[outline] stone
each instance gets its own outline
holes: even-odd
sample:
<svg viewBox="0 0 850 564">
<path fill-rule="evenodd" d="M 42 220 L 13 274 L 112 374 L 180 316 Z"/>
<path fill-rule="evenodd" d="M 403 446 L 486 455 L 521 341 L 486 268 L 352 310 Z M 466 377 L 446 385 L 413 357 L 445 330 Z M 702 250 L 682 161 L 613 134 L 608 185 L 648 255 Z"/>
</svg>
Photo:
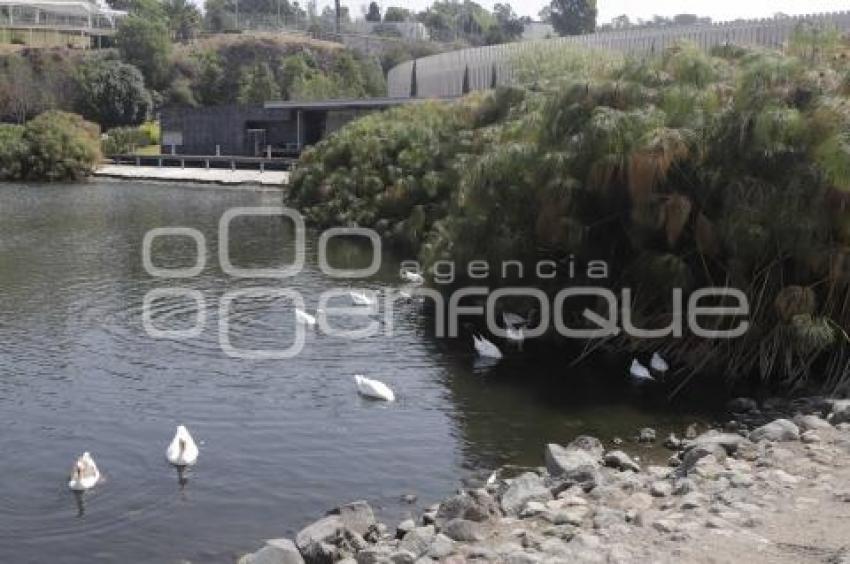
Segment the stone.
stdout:
<svg viewBox="0 0 850 564">
<path fill-rule="evenodd" d="M 813 430 L 807 430 L 800 435 L 800 440 L 804 443 L 809 444 L 818 443 L 822 442 L 822 438 Z"/>
<path fill-rule="evenodd" d="M 724 433 L 714 430 L 710 430 L 687 442 L 685 446 L 686 451 L 701 447 L 713 453 L 715 445 L 723 448 L 727 455 L 733 455 L 744 445 L 750 442 L 748 439 L 736 433 Z"/>
<path fill-rule="evenodd" d="M 483 539 L 483 535 L 478 524 L 475 522 L 463 519 L 452 519 L 445 524 L 441 531 L 444 535 L 453 540 L 458 541 L 462 541 L 475 542 Z"/>
<path fill-rule="evenodd" d="M 758 404 L 754 399 L 745 397 L 740 397 L 730 400 L 726 405 L 727 410 L 734 413 L 747 413 L 758 410 Z"/>
<path fill-rule="evenodd" d="M 637 440 L 642 443 L 654 442 L 656 439 L 656 432 L 654 429 L 646 427 L 641 429 L 638 433 Z"/>
<path fill-rule="evenodd" d="M 454 550 L 454 542 L 447 536 L 439 532 L 434 538 L 427 550 L 427 556 L 437 559 L 442 559 L 450 555 Z"/>
<path fill-rule="evenodd" d="M 398 545 L 399 550 L 406 550 L 418 557 L 425 553 L 433 540 L 435 536 L 435 529 L 432 525 L 428 525 L 414 528 L 406 534 Z"/>
<path fill-rule="evenodd" d="M 841 423 L 850 423 L 850 400 L 845 399 L 841 400 L 835 399 L 826 400 L 831 410 L 828 419 L 832 425 L 837 425 Z"/>
<path fill-rule="evenodd" d="M 372 509 L 366 501 L 360 500 L 337 507 L 330 511 L 327 515 L 338 515 L 342 521 L 344 526 L 360 535 L 364 535 L 370 528 L 376 524 L 376 520 Z"/>
<path fill-rule="evenodd" d="M 352 512 L 331 514 L 307 526 L 296 535 L 295 543 L 307 564 L 322 564 L 326 562 L 338 560 L 348 554 L 353 554 L 366 547 L 367 543 L 359 533 L 346 525 L 346 517 L 353 526 L 362 527 L 365 522 L 363 519 L 364 515 L 359 508 L 356 512 L 352 507 Z M 374 516 L 371 517 L 374 525 Z"/>
<path fill-rule="evenodd" d="M 551 508 L 551 504 L 555 503 L 559 500 L 552 500 L 544 504 L 537 501 L 529 501 L 522 510 L 519 515 L 522 518 L 530 518 L 544 513 L 549 508 Z"/>
<path fill-rule="evenodd" d="M 799 440 L 799 428 L 792 422 L 786 419 L 777 419 L 752 431 L 749 436 L 749 439 L 754 442 L 758 442 L 762 440 L 766 440 L 771 442 Z"/>
<path fill-rule="evenodd" d="M 436 514 L 436 522 L 444 522 L 455 518 L 465 519 L 478 522 L 485 521 L 491 518 L 499 515 L 499 511 L 498 506 L 493 498 L 484 491 L 472 490 L 466 495 L 461 494 L 453 496 L 440 504 Z"/>
<path fill-rule="evenodd" d="M 628 497 L 623 503 L 624 509 L 631 509 L 641 511 L 651 508 L 653 503 L 653 498 L 648 494 L 641 492 L 637 492 Z"/>
<path fill-rule="evenodd" d="M 418 496 L 415 494 L 409 493 L 401 495 L 400 497 L 400 501 L 404 503 L 410 504 L 414 504 L 418 500 Z"/>
<path fill-rule="evenodd" d="M 673 467 L 679 467 L 682 463 L 681 457 L 680 459 L 678 455 L 673 455 L 668 458 L 667 462 L 668 466 Z"/>
<path fill-rule="evenodd" d="M 417 556 L 406 550 L 400 550 L 393 553 L 389 556 L 389 559 L 392 564 L 414 564 L 416 560 Z"/>
<path fill-rule="evenodd" d="M 678 478 L 673 481 L 672 487 L 672 495 L 685 495 L 690 493 L 696 490 L 696 486 L 692 480 L 688 478 Z"/>
<path fill-rule="evenodd" d="M 266 545 L 257 552 L 243 556 L 238 562 L 238 564 L 304 564 L 304 560 L 300 552 L 295 544 L 292 540 L 284 538 L 266 540 Z"/>
<path fill-rule="evenodd" d="M 798 414 L 793 419 L 793 421 L 798 427 L 801 432 L 810 431 L 816 431 L 828 429 L 832 429 L 833 426 L 827 421 L 815 415 L 808 415 Z"/>
<path fill-rule="evenodd" d="M 671 519 L 658 519 L 652 523 L 652 527 L 658 531 L 664 533 L 672 533 L 678 531 L 678 523 Z"/>
<path fill-rule="evenodd" d="M 682 441 L 676 437 L 675 433 L 670 433 L 664 441 L 663 446 L 671 450 L 678 450 L 681 446 Z"/>
<path fill-rule="evenodd" d="M 590 454 L 597 459 L 601 457 L 605 450 L 604 446 L 600 440 L 594 437 L 585 435 L 582 435 L 577 437 L 567 445 L 566 450 L 582 450 Z"/>
<path fill-rule="evenodd" d="M 501 497 L 501 507 L 505 514 L 511 516 L 516 516 L 528 501 L 537 501 L 546 502 L 553 498 L 551 491 L 546 487 L 542 478 L 536 474 L 527 472 L 512 480 L 510 484 Z"/>
<path fill-rule="evenodd" d="M 547 520 L 556 525 L 567 525 L 580 526 L 590 511 L 589 507 L 585 506 L 572 506 L 567 508 L 547 513 L 546 516 Z"/>
<path fill-rule="evenodd" d="M 634 472 L 640 472 L 640 466 L 630 458 L 627 454 L 620 450 L 614 450 L 616 451 L 611 451 L 605 454 L 603 460 L 605 466 L 611 467 L 623 471 L 630 470 Z"/>
<path fill-rule="evenodd" d="M 672 486 L 669 482 L 663 481 L 656 481 L 651 484 L 650 489 L 650 494 L 655 497 L 666 497 L 672 494 Z"/>
<path fill-rule="evenodd" d="M 545 453 L 545 458 L 547 470 L 552 476 L 564 478 L 578 482 L 592 481 L 596 479 L 599 466 L 599 457 L 584 448 L 567 448 L 551 443 L 546 446 Z"/>
<path fill-rule="evenodd" d="M 747 473 L 737 472 L 732 472 L 728 478 L 731 486 L 737 488 L 747 488 L 752 486 L 754 481 L 752 475 Z"/>
<path fill-rule="evenodd" d="M 686 428 L 685 435 L 685 439 L 695 439 L 698 435 L 698 427 L 696 423 L 692 423 Z"/>
<path fill-rule="evenodd" d="M 516 552 L 506 556 L 504 560 L 504 564 L 539 564 L 543 561 L 542 557 L 534 553 L 526 552 Z"/>
<path fill-rule="evenodd" d="M 416 526 L 414 519 L 407 519 L 398 524 L 396 531 L 396 538 L 400 539 L 404 537 L 409 531 L 413 530 Z"/>
<path fill-rule="evenodd" d="M 615 446 L 619 446 L 623 444 L 624 443 L 623 439 L 619 437 L 615 437 L 612 441 L 612 442 Z"/>
<path fill-rule="evenodd" d="M 593 525 L 595 529 L 606 529 L 626 523 L 626 512 L 622 510 L 606 507 L 599 507 L 596 511 L 593 517 Z"/>
<path fill-rule="evenodd" d="M 698 492 L 692 492 L 686 495 L 682 498 L 682 502 L 679 507 L 684 510 L 689 510 L 696 509 L 702 507 L 706 503 L 706 499 L 703 495 Z"/>
</svg>

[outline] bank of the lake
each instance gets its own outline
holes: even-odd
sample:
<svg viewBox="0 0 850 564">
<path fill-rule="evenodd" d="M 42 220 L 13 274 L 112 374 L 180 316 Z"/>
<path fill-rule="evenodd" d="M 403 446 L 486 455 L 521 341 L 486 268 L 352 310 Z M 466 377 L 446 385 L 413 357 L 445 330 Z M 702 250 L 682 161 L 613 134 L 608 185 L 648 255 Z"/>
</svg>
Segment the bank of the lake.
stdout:
<svg viewBox="0 0 850 564">
<path fill-rule="evenodd" d="M 174 182 L 228 186 L 259 186 L 271 189 L 282 190 L 289 180 L 289 171 L 257 170 L 243 170 L 170 167 L 101 164 L 94 169 L 93 177 L 140 181 Z"/>
<path fill-rule="evenodd" d="M 640 452 L 640 442 L 663 441 L 651 428 L 638 431 L 634 442 L 603 442 L 591 436 L 577 436 L 568 445 L 548 444 L 545 449 L 545 466 L 527 471 L 506 469 L 390 526 L 380 523 L 365 500 L 341 505 L 294 536 L 269 540 L 263 548 L 242 558 L 239 564 L 312 564 L 336 562 L 352 564 L 504 563 L 508 564 L 611 563 L 765 563 L 846 562 L 850 554 L 850 464 L 850 401 L 803 397 L 793 402 L 775 399 L 760 403 L 745 397 L 729 403 L 734 413 L 724 429 L 711 429 L 698 434 L 694 425 L 683 431 L 688 437 L 669 436 L 662 442 L 673 454 L 663 466 L 644 461 L 623 451 Z M 771 419 L 771 414 L 788 414 L 788 418 Z"/>
</svg>

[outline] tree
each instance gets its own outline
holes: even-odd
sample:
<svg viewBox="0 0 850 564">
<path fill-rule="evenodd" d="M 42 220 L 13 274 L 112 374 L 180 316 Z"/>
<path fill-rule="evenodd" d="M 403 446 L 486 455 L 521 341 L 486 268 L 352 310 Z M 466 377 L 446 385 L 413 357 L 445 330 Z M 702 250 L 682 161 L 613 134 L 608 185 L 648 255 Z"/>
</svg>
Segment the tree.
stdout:
<svg viewBox="0 0 850 564">
<path fill-rule="evenodd" d="M 694 14 L 678 14 L 673 17 L 674 24 L 679 25 L 694 25 L 699 22 L 699 18 Z"/>
<path fill-rule="evenodd" d="M 374 1 L 369 4 L 368 11 L 365 17 L 366 21 L 373 22 L 381 22 L 381 11 L 379 5 Z"/>
<path fill-rule="evenodd" d="M 629 18 L 625 13 L 612 19 L 611 25 L 615 29 L 627 29 L 631 27 L 631 22 Z"/>
<path fill-rule="evenodd" d="M 85 118 L 96 122 L 106 129 L 123 125 L 133 125 L 144 121 L 151 107 L 151 97 L 145 88 L 144 79 L 140 71 L 134 66 L 115 60 L 98 60 L 82 65 L 79 69 L 77 75 L 79 94 L 76 108 Z"/>
<path fill-rule="evenodd" d="M 226 0 L 206 0 L 204 7 L 204 16 L 206 28 L 214 32 L 220 32 L 225 30 L 231 26 L 231 19 L 230 14 L 227 8 Z"/>
<path fill-rule="evenodd" d="M 170 72 L 170 67 L 168 61 L 172 45 L 170 40 L 168 27 L 164 19 L 145 17 L 139 14 L 132 14 L 121 21 L 116 37 L 116 41 L 123 60 L 139 68 L 144 76 L 147 83 L 156 88 L 161 88 L 167 85 Z"/>
<path fill-rule="evenodd" d="M 505 4 L 495 3 L 493 13 L 496 19 L 496 23 L 487 30 L 486 39 L 486 44 L 496 44 L 509 42 L 518 40 L 523 34 L 525 27 L 523 20 L 517 16 L 510 5 L 506 3 Z"/>
<path fill-rule="evenodd" d="M 52 110 L 43 113 L 28 122 L 25 126 L 23 138 L 27 144 L 29 153 L 26 162 L 26 177 L 34 180 L 76 180 L 90 174 L 101 158 L 100 147 L 100 130 L 96 125 L 85 121 L 79 115 Z"/>
<path fill-rule="evenodd" d="M 384 16 L 384 22 L 403 22 L 408 20 L 412 18 L 412 13 L 408 10 L 404 8 L 393 6 L 391 6 L 386 9 Z"/>
<path fill-rule="evenodd" d="M 197 7 L 188 0 L 165 0 L 163 6 L 168 20 L 168 24 L 172 39 L 180 42 L 185 43 L 194 38 L 200 30 L 202 18 L 201 14 Z"/>
<path fill-rule="evenodd" d="M 551 13 L 551 22 L 554 28 L 561 36 L 578 35 L 595 32 L 596 27 L 597 9 L 596 0 L 552 0 L 550 7 Z"/>
<path fill-rule="evenodd" d="M 239 93 L 237 100 L 240 104 L 257 104 L 276 99 L 281 99 L 280 89 L 270 68 L 267 63 L 258 63 L 245 70 L 244 69 L 240 80 Z"/>
</svg>

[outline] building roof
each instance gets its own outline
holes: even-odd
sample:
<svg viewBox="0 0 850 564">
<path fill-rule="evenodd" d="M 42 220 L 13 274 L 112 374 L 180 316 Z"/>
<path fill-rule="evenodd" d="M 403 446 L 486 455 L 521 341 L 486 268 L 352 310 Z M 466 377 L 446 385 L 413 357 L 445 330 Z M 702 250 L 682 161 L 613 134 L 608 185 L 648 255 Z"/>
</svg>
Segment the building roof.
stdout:
<svg viewBox="0 0 850 564">
<path fill-rule="evenodd" d="M 265 109 L 317 110 L 335 110 L 358 109 L 379 109 L 407 104 L 427 101 L 427 99 L 399 98 L 382 97 L 380 98 L 348 99 L 337 99 L 317 101 L 269 101 L 264 104 Z M 435 100 L 447 100 L 438 98 Z"/>
</svg>

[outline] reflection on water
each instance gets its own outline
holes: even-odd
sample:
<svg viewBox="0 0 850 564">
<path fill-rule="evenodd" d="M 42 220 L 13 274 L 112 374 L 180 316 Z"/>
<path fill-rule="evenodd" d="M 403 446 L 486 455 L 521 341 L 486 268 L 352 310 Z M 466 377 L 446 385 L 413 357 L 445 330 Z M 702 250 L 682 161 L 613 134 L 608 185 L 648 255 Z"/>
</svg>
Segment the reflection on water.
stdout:
<svg viewBox="0 0 850 564">
<path fill-rule="evenodd" d="M 495 367 L 476 364 L 468 342 L 435 341 L 416 302 L 400 300 L 390 314 L 373 318 L 386 330 L 358 341 L 307 331 L 304 352 L 289 360 L 240 360 L 223 355 L 218 343 L 219 301 L 226 292 L 260 286 L 292 287 L 303 296 L 308 311 L 315 311 L 321 291 L 340 285 L 317 269 L 315 235 L 308 237 L 305 271 L 283 283 L 226 277 L 218 266 L 217 224 L 222 213 L 231 207 L 279 204 L 279 195 L 99 181 L 88 185 L 0 185 L 0 476 L 0 561 L 167 562 L 183 558 L 208 562 L 230 562 L 234 555 L 254 549 L 263 538 L 289 535 L 339 502 L 366 498 L 389 520 L 412 509 L 398 500 L 402 493 L 416 493 L 423 505 L 449 494 L 464 475 L 504 463 L 539 465 L 544 441 L 567 441 L 579 433 L 628 437 L 641 425 L 679 429 L 687 420 L 631 393 L 612 394 L 605 378 L 619 379 L 621 367 L 570 368 L 567 359 L 538 359 L 532 354 L 513 354 Z M 142 238 L 150 228 L 177 225 L 195 228 L 204 234 L 210 258 L 200 276 L 175 281 L 153 278 L 142 269 Z M 142 304 L 149 290 L 177 285 L 200 293 L 207 323 L 199 336 L 183 340 L 151 339 L 142 326 Z M 285 300 L 237 300 L 230 315 L 231 340 L 243 348 L 286 348 L 295 334 L 292 304 Z M 289 225 L 268 217 L 235 219 L 228 251 L 233 263 L 243 268 L 283 265 L 294 258 Z M 183 476 L 168 464 L 163 456 L 176 424 L 186 423 L 201 446 L 200 462 Z M 153 302 L 153 320 L 158 328 L 186 329 L 198 320 L 195 299 L 164 298 Z M 77 499 L 66 488 L 68 467 L 84 449 L 92 452 L 104 476 L 103 483 Z M 196 262 L 196 249 L 191 239 L 159 238 L 153 248 L 154 263 L 161 268 L 187 268 Z M 364 401 L 355 394 L 352 376 L 358 373 L 379 378 L 395 390 L 399 400 L 390 405 Z M 370 261 L 369 247 L 333 238 L 327 252 L 334 267 L 366 267 Z M 399 287 L 397 262 L 385 259 L 378 274 L 355 285 L 383 295 Z M 357 321 L 342 317 L 333 324 L 357 326 Z"/>
</svg>

